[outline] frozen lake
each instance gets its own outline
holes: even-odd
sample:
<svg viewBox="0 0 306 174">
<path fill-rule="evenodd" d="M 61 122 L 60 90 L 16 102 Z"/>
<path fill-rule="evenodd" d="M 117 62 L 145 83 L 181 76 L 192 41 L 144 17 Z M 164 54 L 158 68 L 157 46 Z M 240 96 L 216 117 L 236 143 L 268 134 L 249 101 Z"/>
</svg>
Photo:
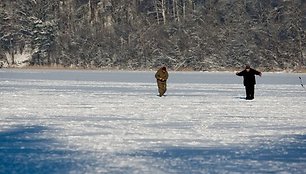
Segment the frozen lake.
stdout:
<svg viewBox="0 0 306 174">
<path fill-rule="evenodd" d="M 255 92 L 255 100 L 251 101 L 244 100 L 245 93 L 241 77 L 236 76 L 234 72 L 169 72 L 167 97 L 158 97 L 156 83 L 154 77 L 155 72 L 121 72 L 46 70 L 24 70 L 0 69 L 0 173 L 124 173 L 155 174 L 178 173 L 182 174 L 201 173 L 306 173 L 306 90 L 301 87 L 299 77 L 306 80 L 306 74 L 282 73 L 263 73 L 263 77 L 258 77 Z"/>
</svg>

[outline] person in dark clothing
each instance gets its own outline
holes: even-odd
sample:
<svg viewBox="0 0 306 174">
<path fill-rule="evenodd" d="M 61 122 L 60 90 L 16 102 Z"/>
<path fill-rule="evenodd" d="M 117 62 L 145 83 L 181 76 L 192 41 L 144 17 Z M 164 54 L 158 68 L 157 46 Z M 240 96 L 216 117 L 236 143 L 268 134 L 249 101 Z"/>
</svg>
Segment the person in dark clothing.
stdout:
<svg viewBox="0 0 306 174">
<path fill-rule="evenodd" d="M 157 80 L 157 84 L 160 98 L 161 97 L 162 97 L 167 90 L 167 82 L 166 84 L 168 77 L 168 73 L 166 67 L 163 67 L 161 68 L 156 72 L 155 77 Z"/>
<path fill-rule="evenodd" d="M 246 98 L 247 100 L 251 100 L 254 99 L 254 87 L 256 83 L 255 75 L 263 76 L 262 75 L 262 73 L 254 69 L 250 68 L 250 65 L 246 65 L 245 70 L 244 70 L 235 74 L 238 76 L 243 76 L 243 83 L 245 87 L 246 93 Z"/>
</svg>

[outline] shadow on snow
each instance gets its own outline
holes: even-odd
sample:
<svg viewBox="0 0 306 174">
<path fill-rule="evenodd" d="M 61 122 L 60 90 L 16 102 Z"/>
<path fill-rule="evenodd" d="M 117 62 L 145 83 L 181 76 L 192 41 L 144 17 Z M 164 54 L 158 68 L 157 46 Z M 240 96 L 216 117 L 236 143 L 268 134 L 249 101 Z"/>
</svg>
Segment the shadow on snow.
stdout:
<svg viewBox="0 0 306 174">
<path fill-rule="evenodd" d="M 202 148 L 180 147 L 168 147 L 158 151 L 139 151 L 128 155 L 137 158 L 147 158 L 151 163 L 159 164 L 157 168 L 167 173 L 229 173 L 233 172 L 244 173 L 276 173 L 280 172 L 299 173 L 306 173 L 306 135 L 297 135 L 289 142 L 266 142 L 254 147 L 230 147 Z"/>
<path fill-rule="evenodd" d="M 77 152 L 74 152 L 61 149 L 59 143 L 51 139 L 46 139 L 41 137 L 42 133 L 48 130 L 48 128 L 41 126 L 20 126 L 0 133 L 0 173 L 42 173 L 46 174 L 51 173 L 69 173 L 71 169 L 76 170 L 77 166 L 77 163 L 82 163 L 79 161 L 74 159 Z"/>
<path fill-rule="evenodd" d="M 112 154 L 119 158 L 123 157 L 128 159 L 132 158 L 137 159 L 142 159 L 143 163 L 151 168 L 155 168 L 162 173 L 253 173 L 306 173 L 306 135 L 298 135 L 291 137 L 285 137 L 276 142 L 265 142 L 256 146 L 246 147 L 234 147 L 230 146 L 226 147 L 208 147 L 204 148 L 190 147 L 166 147 L 158 151 L 151 150 L 134 152 L 126 154 Z M 40 126 L 20 126 L 0 133 L 0 173 L 42 173 L 46 174 L 53 173 L 71 173 L 73 170 L 76 173 L 82 173 L 82 171 L 91 170 L 85 167 L 87 166 L 91 168 L 101 167 L 113 173 L 118 169 L 118 173 L 131 173 L 135 172 L 136 168 L 115 168 L 116 164 L 112 164 L 110 168 L 102 164 L 94 165 L 95 161 L 86 161 L 79 151 L 64 150 L 60 144 L 53 139 L 43 138 L 43 132 L 50 130 L 46 127 Z"/>
</svg>

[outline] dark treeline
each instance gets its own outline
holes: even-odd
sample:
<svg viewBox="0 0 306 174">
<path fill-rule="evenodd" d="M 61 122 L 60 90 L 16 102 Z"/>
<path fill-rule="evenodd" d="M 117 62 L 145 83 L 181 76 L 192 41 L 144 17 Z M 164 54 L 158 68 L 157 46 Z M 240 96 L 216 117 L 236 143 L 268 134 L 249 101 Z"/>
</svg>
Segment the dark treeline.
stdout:
<svg viewBox="0 0 306 174">
<path fill-rule="evenodd" d="M 29 54 L 28 64 L 39 66 L 56 66 L 90 68 L 149 69 L 165 65 L 174 70 L 216 70 L 240 67 L 246 63 L 269 70 L 278 69 L 292 69 L 305 68 L 306 60 L 306 0 L 47 0 L 0 0 L 0 59 L 11 66 L 15 64 L 16 55 Z"/>
</svg>

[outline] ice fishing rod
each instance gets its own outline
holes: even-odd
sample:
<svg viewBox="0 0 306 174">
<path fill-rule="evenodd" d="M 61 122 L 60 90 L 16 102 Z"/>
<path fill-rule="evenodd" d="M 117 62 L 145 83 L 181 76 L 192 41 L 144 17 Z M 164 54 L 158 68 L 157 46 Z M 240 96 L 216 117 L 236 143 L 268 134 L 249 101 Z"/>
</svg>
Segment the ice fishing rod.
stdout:
<svg viewBox="0 0 306 174">
<path fill-rule="evenodd" d="M 306 88 L 304 86 L 303 81 L 301 77 L 299 77 L 301 85 L 305 90 Z"/>
</svg>

